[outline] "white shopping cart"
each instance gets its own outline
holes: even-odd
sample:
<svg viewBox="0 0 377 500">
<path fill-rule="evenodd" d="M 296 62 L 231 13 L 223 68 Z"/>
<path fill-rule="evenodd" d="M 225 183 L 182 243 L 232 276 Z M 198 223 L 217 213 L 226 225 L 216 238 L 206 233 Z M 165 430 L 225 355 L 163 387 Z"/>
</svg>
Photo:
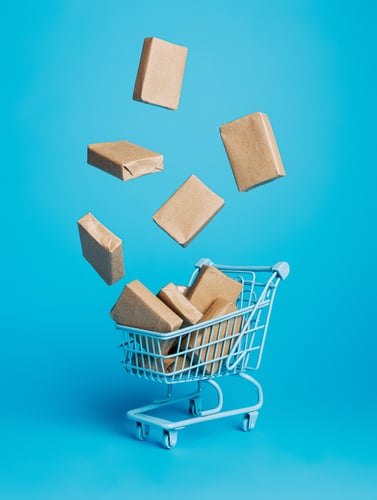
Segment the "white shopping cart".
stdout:
<svg viewBox="0 0 377 500">
<path fill-rule="evenodd" d="M 280 281 L 289 275 L 289 265 L 285 262 L 280 262 L 272 266 L 261 266 L 255 267 L 216 265 L 208 259 L 201 259 L 196 265 L 188 286 L 194 282 L 202 266 L 213 266 L 242 284 L 242 290 L 238 299 L 236 311 L 212 320 L 169 333 L 162 333 L 147 331 L 116 324 L 123 337 L 121 348 L 124 354 L 124 365 L 127 372 L 136 376 L 153 381 L 167 384 L 167 394 L 165 399 L 128 411 L 127 417 L 136 422 L 136 437 L 142 441 L 147 437 L 151 426 L 160 427 L 163 432 L 163 446 L 168 449 L 174 448 L 177 442 L 177 431 L 194 424 L 235 415 L 243 415 L 242 427 L 245 432 L 254 428 L 259 410 L 263 403 L 263 394 L 261 386 L 248 372 L 258 369 L 260 365 L 275 294 Z M 240 377 L 257 389 L 258 401 L 252 405 L 244 406 L 229 410 L 223 410 L 223 392 L 216 379 L 230 375 Z M 191 417 L 176 421 L 169 420 L 150 414 L 157 409 L 185 401 L 189 402 L 188 407 Z M 217 394 L 217 403 L 214 408 L 202 410 L 202 383 L 210 384 Z M 184 384 L 190 382 L 198 383 L 195 391 L 177 398 L 172 397 L 173 384 Z M 166 350 L 161 348 L 169 340 L 175 347 L 167 354 L 163 354 Z"/>
</svg>

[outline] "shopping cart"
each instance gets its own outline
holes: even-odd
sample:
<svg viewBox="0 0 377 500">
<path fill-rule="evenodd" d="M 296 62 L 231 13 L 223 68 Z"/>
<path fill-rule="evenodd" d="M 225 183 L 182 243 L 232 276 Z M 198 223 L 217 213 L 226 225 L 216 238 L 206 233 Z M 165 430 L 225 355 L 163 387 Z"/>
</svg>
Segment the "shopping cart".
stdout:
<svg viewBox="0 0 377 500">
<path fill-rule="evenodd" d="M 124 354 L 123 363 L 127 372 L 136 376 L 156 382 L 167 384 L 167 393 L 165 398 L 127 412 L 127 417 L 136 422 L 136 437 L 142 441 L 148 436 L 151 426 L 160 427 L 163 432 L 163 445 L 168 449 L 173 449 L 177 442 L 177 431 L 187 426 L 203 422 L 235 415 L 243 414 L 242 429 L 247 432 L 254 428 L 259 410 L 263 403 L 263 394 L 261 385 L 247 372 L 257 370 L 260 365 L 275 294 L 280 281 L 289 275 L 289 265 L 284 261 L 269 267 L 252 267 L 217 265 L 206 259 L 201 259 L 196 265 L 188 285 L 193 284 L 202 266 L 213 266 L 242 284 L 242 290 L 237 301 L 237 311 L 215 319 L 169 333 L 161 333 L 133 328 L 116 324 L 123 337 L 121 348 Z M 223 411 L 223 391 L 216 380 L 224 376 L 236 376 L 251 384 L 257 392 L 257 402 L 251 405 Z M 154 410 L 185 401 L 189 403 L 188 407 L 191 417 L 176 421 L 168 420 L 151 414 Z M 217 396 L 217 404 L 213 408 L 202 410 L 202 386 L 203 382 L 214 388 Z M 198 385 L 195 391 L 176 398 L 172 397 L 173 385 L 194 382 Z M 174 346 L 166 355 L 166 341 Z"/>
</svg>

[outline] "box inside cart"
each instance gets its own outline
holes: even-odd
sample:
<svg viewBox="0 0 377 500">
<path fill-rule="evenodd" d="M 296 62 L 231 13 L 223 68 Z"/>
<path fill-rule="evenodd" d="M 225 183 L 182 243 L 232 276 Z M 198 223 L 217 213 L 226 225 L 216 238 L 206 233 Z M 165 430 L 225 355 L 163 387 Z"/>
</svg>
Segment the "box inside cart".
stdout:
<svg viewBox="0 0 377 500">
<path fill-rule="evenodd" d="M 193 305 L 197 307 L 204 314 L 216 299 L 223 299 L 228 303 L 235 303 L 242 290 L 242 284 L 234 279 L 227 276 L 222 272 L 213 266 L 203 266 L 193 284 L 187 293 L 187 297 Z"/>
<path fill-rule="evenodd" d="M 138 280 L 135 280 L 125 286 L 118 300 L 111 310 L 110 315 L 117 323 L 131 327 L 146 330 L 163 333 L 175 331 L 181 327 L 183 320 Z M 167 354 L 175 339 L 164 340 L 140 335 L 141 342 L 151 343 L 143 346 L 146 350 L 156 353 Z"/>
</svg>

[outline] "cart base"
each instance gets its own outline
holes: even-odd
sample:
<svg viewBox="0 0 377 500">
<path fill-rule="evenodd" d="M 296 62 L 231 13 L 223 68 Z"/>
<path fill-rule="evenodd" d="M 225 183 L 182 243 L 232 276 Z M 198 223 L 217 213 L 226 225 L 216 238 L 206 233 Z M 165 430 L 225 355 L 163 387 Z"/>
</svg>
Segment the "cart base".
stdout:
<svg viewBox="0 0 377 500">
<path fill-rule="evenodd" d="M 219 384 L 212 379 L 198 382 L 198 390 L 178 398 L 172 398 L 172 387 L 168 385 L 168 392 L 166 398 L 144 406 L 131 410 L 127 412 L 127 418 L 136 422 L 136 437 L 140 440 L 146 439 L 149 433 L 150 426 L 154 426 L 163 430 L 163 445 L 166 449 L 170 449 L 174 448 L 177 442 L 177 431 L 182 429 L 190 425 L 237 415 L 244 415 L 242 422 L 242 430 L 249 431 L 254 428 L 258 415 L 258 411 L 261 407 L 263 403 L 263 394 L 261 386 L 255 379 L 246 373 L 240 373 L 234 376 L 239 377 L 251 384 L 257 389 L 258 397 L 258 402 L 254 405 L 223 411 L 223 393 Z M 171 405 L 179 403 L 184 401 L 189 401 L 189 411 L 192 416 L 191 418 L 175 421 L 164 419 L 147 414 L 150 412 Z M 207 410 L 201 410 L 201 395 L 203 383 L 207 383 L 215 389 L 217 396 L 217 404 L 214 408 Z"/>
</svg>

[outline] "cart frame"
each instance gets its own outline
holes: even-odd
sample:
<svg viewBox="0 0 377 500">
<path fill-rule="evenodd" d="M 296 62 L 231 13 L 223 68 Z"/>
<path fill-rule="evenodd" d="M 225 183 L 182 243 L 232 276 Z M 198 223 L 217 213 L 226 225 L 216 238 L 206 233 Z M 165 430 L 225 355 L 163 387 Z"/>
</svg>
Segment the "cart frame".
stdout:
<svg viewBox="0 0 377 500">
<path fill-rule="evenodd" d="M 161 333 L 138 329 L 116 324 L 116 328 L 121 331 L 123 338 L 121 346 L 124 356 L 123 363 L 127 372 L 137 376 L 167 385 L 167 393 L 165 398 L 127 412 L 127 417 L 136 422 L 136 437 L 142 441 L 148 436 L 151 425 L 163 430 L 163 446 L 168 449 L 173 449 L 177 442 L 177 431 L 191 425 L 221 418 L 243 414 L 242 429 L 247 432 L 254 428 L 263 400 L 263 392 L 260 383 L 247 372 L 259 370 L 272 309 L 278 284 L 289 275 L 289 265 L 285 262 L 279 262 L 272 266 L 231 266 L 214 264 L 210 259 L 200 259 L 189 281 L 188 286 L 192 284 L 203 266 L 213 266 L 242 283 L 242 290 L 237 302 L 238 309 L 233 313 L 169 333 Z M 221 386 L 215 379 L 230 375 L 245 381 L 257 391 L 257 402 L 229 410 L 223 410 L 224 398 Z M 169 420 L 149 414 L 155 410 L 185 401 L 189 401 L 189 410 L 191 417 L 180 420 Z M 207 384 L 215 390 L 217 402 L 213 408 L 202 410 L 202 394 L 203 384 Z M 197 382 L 197 390 L 173 399 L 173 386 L 182 383 Z M 176 346 L 172 352 L 166 353 L 166 343 Z"/>
</svg>

